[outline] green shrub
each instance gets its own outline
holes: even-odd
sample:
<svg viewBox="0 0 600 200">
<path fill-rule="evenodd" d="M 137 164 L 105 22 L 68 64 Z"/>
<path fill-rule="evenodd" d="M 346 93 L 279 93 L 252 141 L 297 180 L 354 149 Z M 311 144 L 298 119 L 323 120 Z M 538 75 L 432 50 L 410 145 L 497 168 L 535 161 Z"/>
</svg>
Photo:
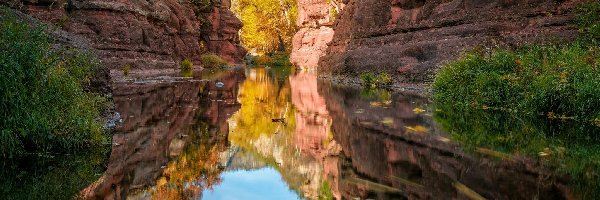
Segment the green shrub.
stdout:
<svg viewBox="0 0 600 200">
<path fill-rule="evenodd" d="M 600 117 L 600 62 L 600 49 L 596 46 L 588 46 L 579 42 L 563 45 L 547 45 L 543 46 L 535 45 L 521 48 L 515 51 L 499 50 L 486 54 L 478 53 L 470 53 L 442 68 L 439 72 L 433 84 L 434 92 L 434 99 L 437 104 L 452 104 L 458 110 L 469 110 L 475 108 L 490 108 L 522 113 L 527 115 L 550 114 L 566 117 L 574 117 L 579 120 L 593 120 Z"/>
<path fill-rule="evenodd" d="M 215 54 L 209 53 L 211 54 L 205 54 L 201 56 L 201 61 L 205 68 L 215 68 L 222 67 L 228 64 L 227 61 L 226 61 L 217 55 Z"/>
<path fill-rule="evenodd" d="M 131 69 L 131 65 L 126 65 L 122 67 L 123 75 L 126 77 L 130 76 L 129 75 L 129 73 Z"/>
<path fill-rule="evenodd" d="M 392 77 L 388 74 L 384 72 L 382 72 L 376 75 L 370 72 L 360 74 L 360 78 L 362 82 L 363 86 L 367 87 L 368 88 L 372 88 L 383 87 L 388 86 L 392 84 Z"/>
<path fill-rule="evenodd" d="M 180 70 L 183 72 L 191 72 L 193 69 L 193 62 L 189 59 L 185 59 L 181 62 L 180 66 Z"/>
<path fill-rule="evenodd" d="M 85 92 L 83 86 L 89 84 L 89 78 L 98 62 L 89 55 L 73 49 L 53 49 L 49 43 L 49 39 L 42 27 L 32 27 L 25 22 L 19 20 L 7 10 L 0 8 L 0 39 L 0 115 L 2 119 L 0 123 L 0 153 L 4 157 L 18 156 L 23 153 L 34 152 L 60 151 L 95 144 L 99 144 L 108 139 L 101 129 L 102 125 L 97 120 L 103 105 L 105 105 L 105 99 L 96 94 Z"/>
</svg>

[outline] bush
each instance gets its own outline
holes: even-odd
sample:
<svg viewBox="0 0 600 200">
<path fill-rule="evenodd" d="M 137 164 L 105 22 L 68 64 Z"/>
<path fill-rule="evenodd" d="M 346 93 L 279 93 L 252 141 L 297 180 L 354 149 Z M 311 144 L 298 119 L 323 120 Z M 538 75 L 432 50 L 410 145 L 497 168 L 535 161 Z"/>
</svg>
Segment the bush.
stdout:
<svg viewBox="0 0 600 200">
<path fill-rule="evenodd" d="M 223 67 L 223 66 L 228 64 L 227 61 L 226 61 L 217 55 L 211 53 L 209 54 L 205 54 L 201 56 L 201 61 L 205 68 L 212 68 Z"/>
<path fill-rule="evenodd" d="M 83 86 L 89 84 L 89 77 L 98 63 L 90 55 L 71 49 L 52 49 L 48 37 L 41 27 L 32 27 L 25 22 L 19 20 L 6 9 L 0 9 L 0 13 L 3 17 L 0 21 L 0 73 L 0 114 L 3 118 L 0 122 L 0 152 L 3 157 L 17 156 L 23 153 L 34 152 L 60 151 L 95 144 L 99 144 L 108 139 L 101 129 L 102 125 L 97 121 L 105 99 L 96 94 L 85 92 Z"/>
<path fill-rule="evenodd" d="M 392 77 L 388 74 L 384 72 L 382 72 L 376 75 L 370 72 L 360 74 L 360 78 L 364 87 L 371 88 L 384 87 L 392 84 Z"/>
<path fill-rule="evenodd" d="M 189 59 L 185 59 L 181 62 L 180 66 L 180 70 L 183 72 L 191 72 L 193 69 L 193 62 Z"/>
<path fill-rule="evenodd" d="M 123 75 L 123 76 L 128 77 L 131 69 L 131 65 L 126 65 L 122 67 Z"/>
<path fill-rule="evenodd" d="M 524 113 L 532 115 L 555 113 L 559 116 L 575 117 L 581 120 L 591 120 L 600 117 L 600 75 L 600 48 L 577 43 L 562 45 L 531 46 L 521 48 L 515 51 L 503 50 L 498 50 L 485 55 L 478 53 L 469 53 L 457 61 L 453 62 L 441 69 L 434 82 L 434 98 L 437 103 L 455 105 L 457 109 L 492 108 Z"/>
</svg>

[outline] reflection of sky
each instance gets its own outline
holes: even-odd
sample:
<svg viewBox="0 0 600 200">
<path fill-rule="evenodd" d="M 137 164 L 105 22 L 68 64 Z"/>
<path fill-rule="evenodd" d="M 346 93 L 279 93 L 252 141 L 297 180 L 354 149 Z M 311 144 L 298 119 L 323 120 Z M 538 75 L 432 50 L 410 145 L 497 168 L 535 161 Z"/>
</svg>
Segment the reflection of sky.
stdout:
<svg viewBox="0 0 600 200">
<path fill-rule="evenodd" d="M 236 200 L 240 199 L 245 200 L 267 200 L 271 199 L 276 200 L 301 199 L 294 191 L 290 190 L 286 183 L 283 180 L 280 174 L 273 168 L 268 167 L 260 169 L 248 171 L 244 170 L 230 171 L 225 172 L 221 175 L 222 181 L 219 185 L 215 186 L 213 191 L 207 190 L 203 191 L 203 200 Z"/>
</svg>

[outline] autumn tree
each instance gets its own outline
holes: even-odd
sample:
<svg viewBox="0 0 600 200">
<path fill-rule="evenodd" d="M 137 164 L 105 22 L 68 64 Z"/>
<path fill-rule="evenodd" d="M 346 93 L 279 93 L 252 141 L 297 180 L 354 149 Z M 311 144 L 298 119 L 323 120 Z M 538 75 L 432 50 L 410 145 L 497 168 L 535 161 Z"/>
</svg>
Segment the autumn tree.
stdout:
<svg viewBox="0 0 600 200">
<path fill-rule="evenodd" d="M 271 53 L 279 50 L 287 52 L 291 51 L 291 46 L 293 35 L 298 31 L 295 22 L 298 10 L 296 0 L 233 0 L 233 10 L 241 20 L 244 25 L 241 31 L 241 39 L 243 44 L 250 49 L 256 49 L 257 52 L 264 53 Z"/>
</svg>

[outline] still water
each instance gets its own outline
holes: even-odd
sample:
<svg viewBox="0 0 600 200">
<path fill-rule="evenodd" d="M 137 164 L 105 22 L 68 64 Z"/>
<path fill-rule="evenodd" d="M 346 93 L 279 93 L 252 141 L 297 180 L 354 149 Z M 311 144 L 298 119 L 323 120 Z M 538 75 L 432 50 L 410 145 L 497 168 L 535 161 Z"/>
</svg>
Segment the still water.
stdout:
<svg viewBox="0 0 600 200">
<path fill-rule="evenodd" d="M 100 150 L 83 154 L 37 158 L 24 162 L 5 166 L 4 175 L 12 178 L 4 181 L 3 194 L 9 194 L 8 199 L 34 198 L 137 199 L 590 199 L 598 196 L 599 132 L 597 127 L 550 122 L 539 122 L 502 114 L 452 113 L 450 108 L 434 108 L 428 99 L 416 95 L 395 93 L 383 90 L 364 90 L 336 85 L 319 79 L 313 74 L 260 68 L 215 72 L 203 72 L 194 78 L 180 79 L 151 78 L 146 80 L 118 81 L 113 84 L 113 99 L 122 119 L 113 137 L 110 152 Z"/>
</svg>

